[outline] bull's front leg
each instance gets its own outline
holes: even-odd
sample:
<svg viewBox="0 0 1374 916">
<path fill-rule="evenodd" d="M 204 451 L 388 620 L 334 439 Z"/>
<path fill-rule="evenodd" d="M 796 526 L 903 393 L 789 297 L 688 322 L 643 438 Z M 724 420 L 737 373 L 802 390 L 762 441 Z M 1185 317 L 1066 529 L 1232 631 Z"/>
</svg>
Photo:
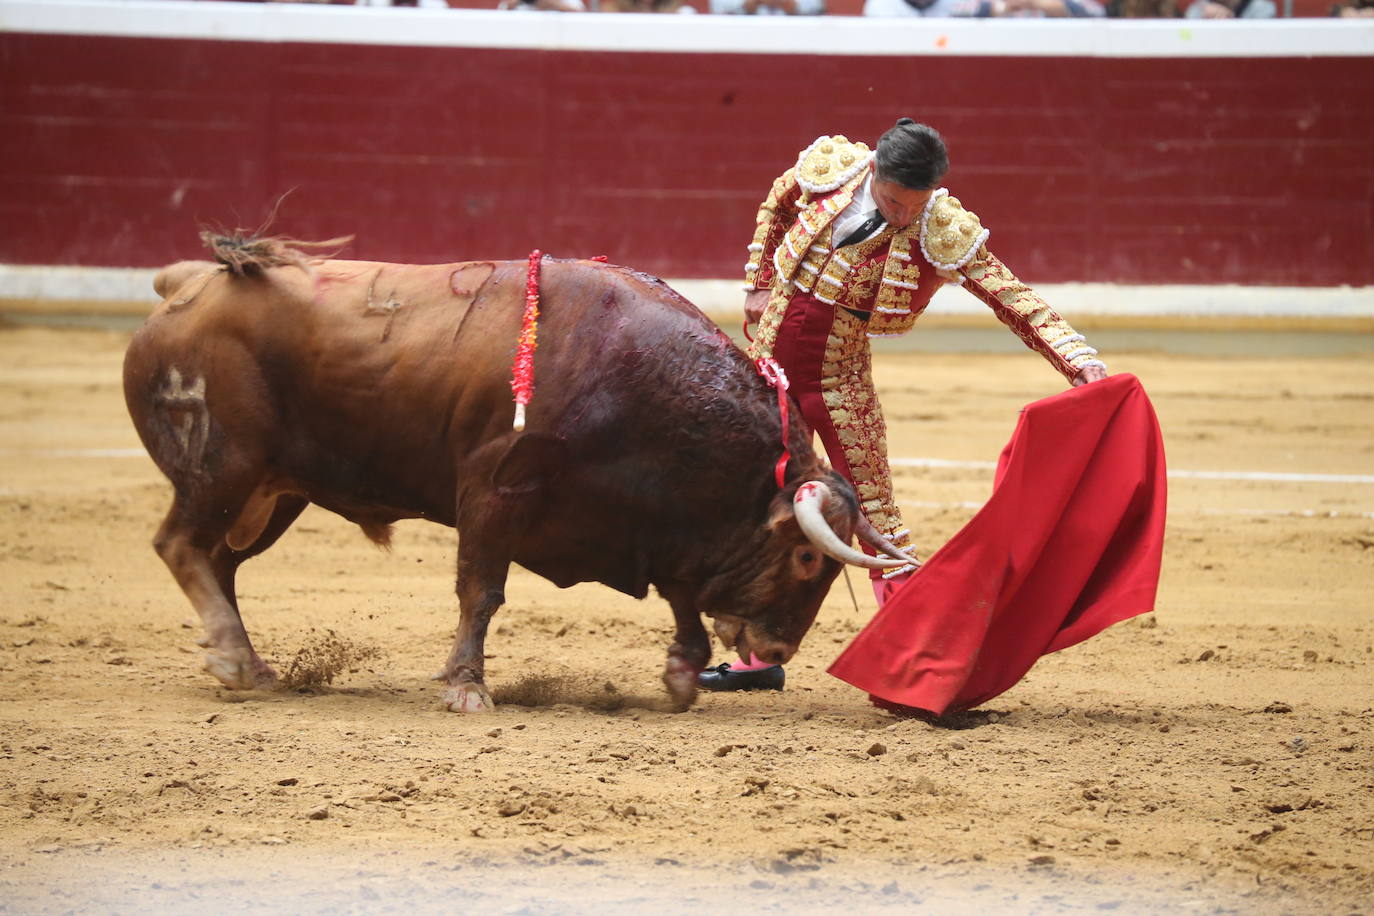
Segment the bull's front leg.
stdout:
<svg viewBox="0 0 1374 916">
<path fill-rule="evenodd" d="M 493 571 L 484 572 L 460 558 L 457 591 L 460 607 L 460 620 L 454 644 L 444 668 L 436 678 L 446 684 L 442 697 L 447 709 L 454 712 L 470 713 L 491 711 L 495 706 L 484 680 L 485 640 L 490 621 L 505 599 L 504 590 L 507 567 L 503 565 L 498 575 Z"/>
<path fill-rule="evenodd" d="M 484 681 L 486 635 L 492 617 L 505 601 L 504 589 L 513 555 L 514 539 L 523 519 L 518 504 L 493 503 L 487 495 L 479 493 L 461 502 L 457 513 L 456 526 L 459 537 L 456 590 L 460 608 L 460 618 L 454 644 L 444 667 L 434 678 L 447 684 L 441 696 L 447 709 L 454 712 L 475 713 L 492 711 L 495 705 Z"/>
<path fill-rule="evenodd" d="M 670 646 L 662 680 L 670 695 L 674 711 L 684 711 L 694 704 L 697 694 L 697 676 L 704 668 L 710 657 L 710 641 L 694 601 L 660 588 L 660 593 L 668 599 L 673 610 L 676 626 L 674 643 Z"/>
</svg>

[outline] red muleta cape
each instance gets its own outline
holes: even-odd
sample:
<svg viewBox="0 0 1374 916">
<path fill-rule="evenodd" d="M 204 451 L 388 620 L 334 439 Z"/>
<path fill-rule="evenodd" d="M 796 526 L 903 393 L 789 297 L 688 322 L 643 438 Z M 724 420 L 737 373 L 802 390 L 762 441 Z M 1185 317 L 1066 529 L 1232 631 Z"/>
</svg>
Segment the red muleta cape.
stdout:
<svg viewBox="0 0 1374 916">
<path fill-rule="evenodd" d="M 831 674 L 871 694 L 879 706 L 898 704 L 941 715 L 979 705 L 1012 687 L 1042 655 L 1079 643 L 1115 623 L 1153 609 L 1160 569 L 1166 509 L 1166 471 L 1161 434 L 1151 403 L 1136 377 L 1125 373 L 1066 391 L 1025 407 L 1013 437 L 1001 454 L 991 497 L 979 513 L 893 595 L 828 670 Z"/>
</svg>

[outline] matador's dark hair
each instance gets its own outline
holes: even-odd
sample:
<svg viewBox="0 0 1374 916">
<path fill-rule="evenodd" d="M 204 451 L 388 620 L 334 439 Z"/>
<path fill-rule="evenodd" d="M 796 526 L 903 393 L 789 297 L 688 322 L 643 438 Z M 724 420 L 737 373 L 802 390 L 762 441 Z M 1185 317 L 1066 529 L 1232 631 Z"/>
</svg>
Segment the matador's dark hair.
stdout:
<svg viewBox="0 0 1374 916">
<path fill-rule="evenodd" d="M 940 134 L 933 128 L 908 118 L 900 118 L 878 141 L 876 152 L 876 172 L 878 178 L 915 190 L 929 190 L 936 187 L 949 169 L 948 153 Z"/>
</svg>

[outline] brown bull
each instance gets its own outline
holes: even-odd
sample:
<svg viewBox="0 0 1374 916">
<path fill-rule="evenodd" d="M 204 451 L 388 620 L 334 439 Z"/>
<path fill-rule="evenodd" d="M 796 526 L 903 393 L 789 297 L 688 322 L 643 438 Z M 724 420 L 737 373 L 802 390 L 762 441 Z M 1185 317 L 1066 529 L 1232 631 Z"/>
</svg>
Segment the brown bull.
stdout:
<svg viewBox="0 0 1374 916">
<path fill-rule="evenodd" d="M 786 442 L 792 456 L 780 491 L 771 472 L 783 448 L 776 396 L 744 355 L 692 306 L 654 278 L 593 262 L 544 260 L 535 393 L 524 432 L 513 431 L 510 369 L 524 302 L 525 262 L 482 262 L 422 266 L 331 260 L 276 267 L 239 249 L 221 265 L 191 261 L 163 270 L 155 284 L 165 299 L 130 343 L 123 372 L 127 405 L 145 447 L 176 489 L 173 503 L 154 543 L 205 625 L 206 669 L 230 688 L 270 688 L 277 675 L 255 652 L 238 613 L 234 577 L 241 562 L 269 548 L 312 501 L 356 523 L 376 542 L 386 543 L 394 520 L 420 517 L 458 529 L 460 621 L 454 647 L 441 673 L 446 705 L 457 712 L 491 708 L 484 680 L 484 640 L 492 615 L 503 602 L 509 564 L 515 562 L 563 587 L 593 580 L 642 599 L 652 584 L 672 607 L 677 627 L 663 679 L 679 708 L 690 704 L 710 649 L 700 614 L 712 615 L 718 636 L 741 654 L 783 663 L 793 655 L 844 559 L 882 566 L 900 562 L 866 557 L 846 545 L 854 532 L 885 549 L 859 514 L 851 486 L 819 461 L 802 426 L 794 420 Z"/>
</svg>

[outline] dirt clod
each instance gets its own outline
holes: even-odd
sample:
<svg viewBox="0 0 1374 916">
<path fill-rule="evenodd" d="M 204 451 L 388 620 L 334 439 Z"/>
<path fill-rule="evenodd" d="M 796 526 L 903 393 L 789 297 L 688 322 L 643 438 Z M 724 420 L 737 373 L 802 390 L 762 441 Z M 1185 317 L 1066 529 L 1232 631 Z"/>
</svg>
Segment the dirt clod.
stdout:
<svg viewBox="0 0 1374 916">
<path fill-rule="evenodd" d="M 289 690 L 332 684 L 338 675 L 362 663 L 380 658 L 382 652 L 378 647 L 359 642 L 340 636 L 332 630 L 326 629 L 321 633 L 313 634 L 285 666 L 280 679 L 280 687 Z"/>
</svg>

